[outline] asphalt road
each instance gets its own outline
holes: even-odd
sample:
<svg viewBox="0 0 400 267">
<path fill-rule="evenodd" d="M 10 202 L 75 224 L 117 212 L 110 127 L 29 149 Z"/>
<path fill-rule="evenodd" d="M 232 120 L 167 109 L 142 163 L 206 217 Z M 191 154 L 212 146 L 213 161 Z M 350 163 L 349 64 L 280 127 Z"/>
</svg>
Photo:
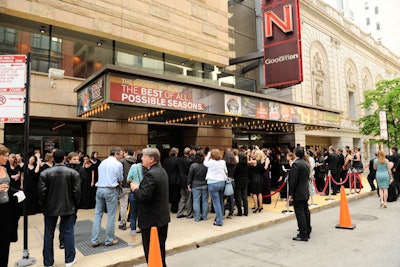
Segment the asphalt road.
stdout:
<svg viewBox="0 0 400 267">
<path fill-rule="evenodd" d="M 378 197 L 374 195 L 359 200 L 350 202 L 349 207 L 352 223 L 356 225 L 355 230 L 339 229 L 335 227 L 339 222 L 340 210 L 339 206 L 311 213 L 311 221 L 313 229 L 310 240 L 306 242 L 293 241 L 292 237 L 297 234 L 297 225 L 295 219 L 283 222 L 258 231 L 206 246 L 167 256 L 167 267 L 182 267 L 219 266 L 240 267 L 311 266 L 330 267 L 365 266 L 372 267 L 376 266 L 395 267 L 400 267 L 400 201 L 389 203 L 386 209 L 380 207 Z M 143 263 L 140 267 L 148 266 Z"/>
</svg>

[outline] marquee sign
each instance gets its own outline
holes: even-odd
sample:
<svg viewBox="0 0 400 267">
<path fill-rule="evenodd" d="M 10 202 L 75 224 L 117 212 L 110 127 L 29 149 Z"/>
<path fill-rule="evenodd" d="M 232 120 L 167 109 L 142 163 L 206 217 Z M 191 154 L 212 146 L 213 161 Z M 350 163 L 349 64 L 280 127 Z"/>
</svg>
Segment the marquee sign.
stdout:
<svg viewBox="0 0 400 267">
<path fill-rule="evenodd" d="M 264 43 L 264 58 L 265 80 L 265 85 L 268 87 L 282 88 L 303 82 L 302 60 L 300 26 L 299 0 L 263 0 L 263 7 Z"/>
</svg>

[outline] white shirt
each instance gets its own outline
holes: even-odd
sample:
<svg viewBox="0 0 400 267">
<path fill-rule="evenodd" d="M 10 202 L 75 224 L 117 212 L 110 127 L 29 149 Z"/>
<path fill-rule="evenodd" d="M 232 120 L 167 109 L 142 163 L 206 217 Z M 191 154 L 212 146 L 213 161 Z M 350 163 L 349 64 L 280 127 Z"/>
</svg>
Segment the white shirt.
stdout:
<svg viewBox="0 0 400 267">
<path fill-rule="evenodd" d="M 208 168 L 206 176 L 207 183 L 210 183 L 224 181 L 227 179 L 227 171 L 226 164 L 225 160 L 221 160 L 223 159 L 217 161 L 213 159 L 208 159 L 208 157 L 207 156 L 203 164 Z"/>
<path fill-rule="evenodd" d="M 99 175 L 98 181 L 95 186 L 98 187 L 116 187 L 123 179 L 123 166 L 121 162 L 117 160 L 114 156 L 109 156 L 109 157 L 101 162 L 98 168 L 98 177 Z"/>
</svg>

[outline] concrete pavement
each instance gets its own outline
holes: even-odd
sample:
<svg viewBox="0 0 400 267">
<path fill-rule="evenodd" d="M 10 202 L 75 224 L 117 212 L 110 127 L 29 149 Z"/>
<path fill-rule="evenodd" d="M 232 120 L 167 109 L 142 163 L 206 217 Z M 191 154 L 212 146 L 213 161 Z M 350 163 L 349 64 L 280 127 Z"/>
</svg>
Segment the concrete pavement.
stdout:
<svg viewBox="0 0 400 267">
<path fill-rule="evenodd" d="M 217 227 L 213 226 L 213 222 L 214 214 L 209 213 L 207 221 L 194 222 L 194 220 L 183 218 L 177 219 L 175 214 L 171 214 L 171 219 L 166 247 L 167 247 L 167 256 L 175 253 L 224 240 L 240 234 L 247 233 L 273 225 L 294 218 L 294 213 L 287 214 L 281 213 L 286 209 L 286 202 L 277 199 L 279 194 L 272 196 L 272 203 L 268 205 L 264 205 L 264 210 L 260 213 L 250 213 L 248 217 L 243 216 L 239 217 L 235 216 L 231 219 L 224 219 L 224 227 Z M 86 251 L 77 249 L 76 257 L 77 261 L 74 266 L 134 266 L 144 262 L 144 253 L 141 245 L 134 248 L 122 244 L 130 243 L 130 236 L 129 229 L 123 231 L 118 228 L 118 222 L 116 222 L 116 226 L 115 235 L 122 241 L 118 248 L 101 246 L 97 252 L 90 255 L 85 255 Z M 43 266 L 42 254 L 44 227 L 42 214 L 29 216 L 28 223 L 28 250 L 31 258 L 35 258 L 37 263 L 31 266 Z M 327 200 L 327 196 L 314 195 L 312 199 L 315 206 L 310 206 L 311 212 L 336 206 L 340 204 L 340 194 L 335 196 L 331 196 L 332 200 Z M 21 218 L 19 226 L 19 242 L 11 244 L 9 266 L 15 266 L 13 264 L 22 258 L 23 242 L 23 219 Z M 56 231 L 54 244 L 55 262 L 54 266 L 65 266 L 64 259 L 64 250 L 58 249 L 58 231 Z M 350 201 L 374 194 L 377 192 L 371 192 L 365 175 L 363 175 L 363 183 L 364 187 L 359 194 L 347 195 L 347 201 Z M 79 210 L 78 215 L 78 223 L 89 222 L 93 221 L 94 215 L 94 209 L 90 210 Z M 84 244 L 79 244 L 81 248 L 86 246 L 90 246 L 90 236 L 91 228 L 87 228 L 85 234 L 89 236 L 86 241 L 75 234 L 75 239 Z M 105 228 L 107 216 L 103 216 L 102 227 Z M 252 200 L 249 197 L 249 208 L 253 206 Z M 338 223 L 339 221 L 339 208 L 338 210 Z M 137 241 L 141 240 L 140 234 Z M 294 210 L 290 206 L 288 210 Z M 346 188 L 346 192 L 350 191 Z"/>
</svg>

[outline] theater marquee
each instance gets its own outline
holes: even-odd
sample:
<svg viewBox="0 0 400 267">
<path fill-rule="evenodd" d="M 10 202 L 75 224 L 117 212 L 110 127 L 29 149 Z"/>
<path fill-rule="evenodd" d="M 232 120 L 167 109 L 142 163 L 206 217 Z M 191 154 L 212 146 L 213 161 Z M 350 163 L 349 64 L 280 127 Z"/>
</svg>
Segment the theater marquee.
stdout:
<svg viewBox="0 0 400 267">
<path fill-rule="evenodd" d="M 264 43 L 264 56 L 265 84 L 267 87 L 282 88 L 303 82 L 301 43 L 300 26 L 299 0 L 263 0 L 263 7 Z"/>
</svg>

